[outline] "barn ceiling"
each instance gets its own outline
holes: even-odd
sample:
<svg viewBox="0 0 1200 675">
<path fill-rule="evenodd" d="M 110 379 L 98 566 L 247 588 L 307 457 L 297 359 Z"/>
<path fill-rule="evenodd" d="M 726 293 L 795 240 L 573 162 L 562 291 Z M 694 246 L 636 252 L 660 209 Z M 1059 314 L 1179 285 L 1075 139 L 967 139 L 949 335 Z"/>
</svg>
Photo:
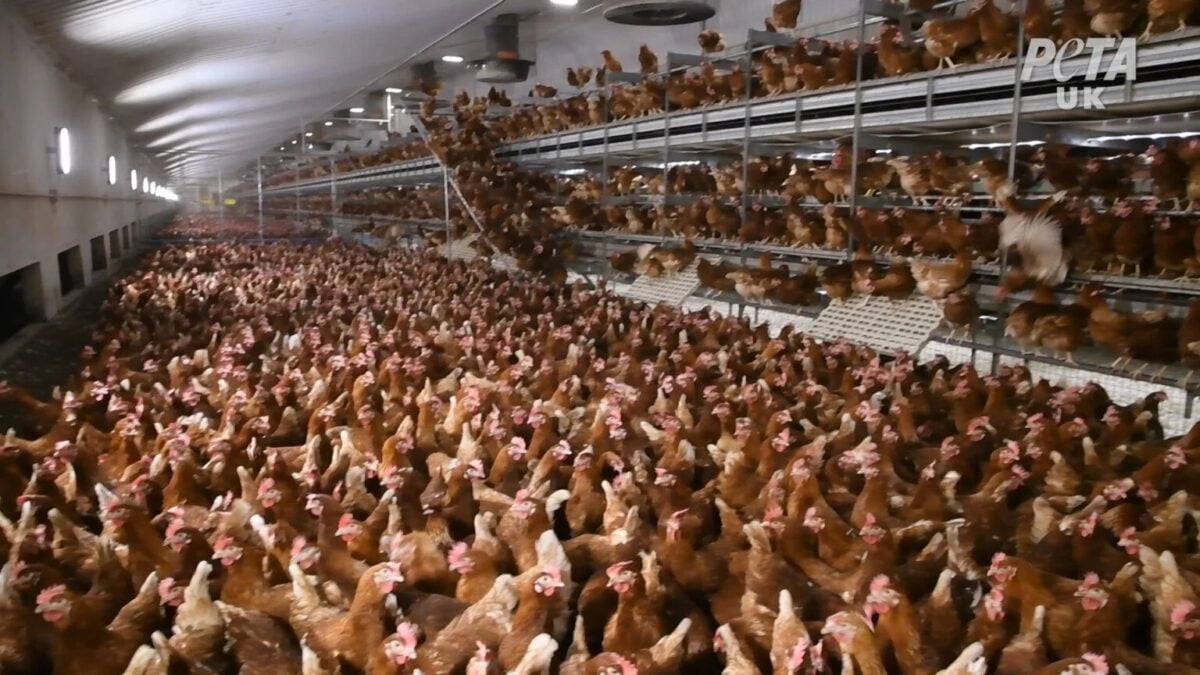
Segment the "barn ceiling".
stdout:
<svg viewBox="0 0 1200 675">
<path fill-rule="evenodd" d="M 26 16 L 41 39 L 60 57 L 62 67 L 106 106 L 131 136 L 132 143 L 167 168 L 175 184 L 214 177 L 219 169 L 231 173 L 289 136 L 298 135 L 301 124 L 317 121 L 337 107 L 350 106 L 356 95 L 439 38 L 496 4 L 496 0 L 9 0 Z"/>
</svg>

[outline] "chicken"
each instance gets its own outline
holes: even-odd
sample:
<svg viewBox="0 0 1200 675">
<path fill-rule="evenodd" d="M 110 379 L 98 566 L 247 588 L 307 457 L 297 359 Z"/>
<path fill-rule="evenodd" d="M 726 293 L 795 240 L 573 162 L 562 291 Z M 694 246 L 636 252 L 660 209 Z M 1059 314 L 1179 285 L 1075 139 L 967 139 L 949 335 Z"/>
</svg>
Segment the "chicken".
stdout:
<svg viewBox="0 0 1200 675">
<path fill-rule="evenodd" d="M 602 56 L 605 70 L 612 73 L 624 72 L 621 62 L 617 60 L 609 50 L 602 50 Z"/>
<path fill-rule="evenodd" d="M 517 601 L 512 576 L 504 575 L 497 578 L 491 591 L 450 623 L 435 639 L 421 647 L 417 660 L 422 669 L 428 668 L 430 672 L 451 672 L 466 665 L 473 655 L 473 640 L 491 648 L 499 645 L 504 636 L 511 629 L 512 613 Z"/>
<path fill-rule="evenodd" d="M 1015 340 L 1024 348 L 1036 346 L 1037 342 L 1033 337 L 1033 331 L 1038 321 L 1056 311 L 1059 307 L 1051 290 L 1045 286 L 1039 285 L 1035 290 L 1031 300 L 1021 303 L 1011 312 L 1006 320 L 1006 329 L 1005 334 Z"/>
<path fill-rule="evenodd" d="M 139 646 L 148 640 L 160 617 L 156 575 L 151 574 L 142 585 L 137 595 L 125 605 L 110 622 L 103 614 L 98 614 L 96 604 L 74 595 L 62 584 L 50 586 L 38 593 L 36 613 L 53 628 L 52 655 L 55 673 L 111 673 L 115 675 L 122 673 Z M 78 650 L 79 640 L 86 638 L 90 649 Z"/>
<path fill-rule="evenodd" d="M 880 67 L 886 76 L 900 76 L 920 71 L 922 65 L 920 55 L 903 44 L 899 30 L 895 25 L 887 24 L 882 28 L 879 36 L 878 57 Z"/>
<path fill-rule="evenodd" d="M 1120 219 L 1119 224 L 1113 234 L 1112 243 L 1115 261 L 1120 265 L 1121 273 L 1125 273 L 1128 266 L 1133 266 L 1135 274 L 1140 275 L 1142 265 L 1146 264 L 1149 257 L 1152 243 L 1152 233 L 1148 215 L 1139 203 L 1122 200 L 1113 206 L 1112 213 Z"/>
<path fill-rule="evenodd" d="M 777 30 L 786 30 L 795 29 L 797 26 L 802 5 L 801 0 L 780 0 L 773 5 L 771 17 L 768 20 L 768 25 Z"/>
<path fill-rule="evenodd" d="M 1084 10 L 1090 17 L 1090 26 L 1092 31 L 1100 36 L 1120 38 L 1131 29 L 1141 12 L 1140 8 L 1135 4 L 1110 0 L 1084 0 Z"/>
<path fill-rule="evenodd" d="M 659 60 L 657 55 L 650 49 L 648 45 L 644 44 L 640 47 L 638 59 L 641 67 L 641 73 L 644 75 L 654 75 L 659 73 Z"/>
<path fill-rule="evenodd" d="M 1065 308 L 1052 310 L 1045 315 L 1036 319 L 1029 334 L 1029 339 L 1035 344 L 1049 349 L 1056 355 L 1069 362 L 1074 362 L 1071 354 L 1079 349 L 1086 341 L 1090 309 L 1082 305 L 1075 305 Z"/>
<path fill-rule="evenodd" d="M 723 52 L 727 50 L 727 45 L 724 37 L 720 32 L 710 29 L 699 34 L 698 41 L 703 53 L 708 54 Z"/>
<path fill-rule="evenodd" d="M 849 299 L 853 294 L 852 282 L 853 278 L 853 268 L 848 264 L 840 264 L 825 268 L 821 276 L 821 284 L 829 297 L 833 299 L 843 301 Z"/>
<path fill-rule="evenodd" d="M 1022 268 L 1031 277 L 1040 282 L 1057 285 L 1065 280 L 1070 268 L 1063 249 L 1061 224 L 1052 217 L 1041 212 L 1010 212 L 1000 226 L 1000 246 L 1004 249 L 1015 248 L 1020 255 Z"/>
<path fill-rule="evenodd" d="M 1051 39 L 1055 38 L 1054 13 L 1049 7 L 1046 0 L 1026 0 L 1025 11 L 1021 19 L 1027 39 Z"/>
<path fill-rule="evenodd" d="M 209 578 L 214 568 L 208 561 L 201 561 L 184 592 L 183 602 L 178 608 L 173 629 L 174 634 L 168 642 L 172 655 L 192 669 L 220 671 L 225 667 L 224 651 L 226 636 L 226 625 L 222 613 L 209 594 Z"/>
<path fill-rule="evenodd" d="M 952 293 L 961 289 L 967 284 L 972 272 L 972 261 L 968 255 L 959 253 L 952 262 L 944 263 L 934 263 L 915 260 L 911 262 L 913 274 L 917 281 L 917 288 L 923 295 L 936 300 L 941 300 L 946 298 Z"/>
<path fill-rule="evenodd" d="M 974 297 L 970 294 L 959 292 L 954 292 L 946 296 L 943 310 L 944 320 L 953 327 L 955 334 L 959 331 L 965 331 L 968 335 L 972 332 L 980 314 L 980 309 Z"/>
<path fill-rule="evenodd" d="M 1188 187 L 1188 178 L 1190 167 L 1179 155 L 1175 148 L 1170 146 L 1162 147 L 1151 145 L 1146 152 L 1146 157 L 1150 159 L 1150 173 L 1154 197 L 1160 200 L 1173 200 L 1176 211 L 1183 210 L 1182 202 L 1187 195 Z"/>
<path fill-rule="evenodd" d="M 1195 225 L 1167 216 L 1161 216 L 1155 221 L 1151 241 L 1153 252 L 1153 263 L 1163 274 L 1173 274 L 1177 277 L 1184 277 L 1189 268 L 1194 267 L 1196 252 L 1193 246 Z"/>
<path fill-rule="evenodd" d="M 1189 307 L 1187 315 L 1182 324 L 1179 335 L 1179 351 L 1183 365 L 1189 370 L 1188 381 L 1192 373 L 1200 367 L 1200 301 L 1193 301 Z"/>
<path fill-rule="evenodd" d="M 1192 0 L 1149 0 L 1147 4 L 1147 27 L 1143 37 L 1176 29 L 1181 31 L 1186 29 L 1188 19 L 1193 16 L 1197 8 L 1197 4 Z"/>
<path fill-rule="evenodd" d="M 933 192 L 928 168 L 919 162 L 911 161 L 906 156 L 887 160 L 888 165 L 895 169 L 903 189 L 912 199 L 914 203 L 923 206 L 928 204 L 927 197 Z"/>
<path fill-rule="evenodd" d="M 360 669 L 365 669 L 375 647 L 384 641 L 383 625 L 369 619 L 382 611 L 386 596 L 404 579 L 398 563 L 383 563 L 368 570 L 362 577 L 354 594 L 353 604 L 345 611 L 325 605 L 302 569 L 294 563 L 289 567 L 293 596 L 288 620 L 298 635 L 304 636 L 312 649 L 325 663 L 335 663 L 340 659 Z"/>
<path fill-rule="evenodd" d="M 1011 17 L 998 9 L 995 5 L 994 0 L 982 0 L 973 8 L 973 15 L 978 26 L 984 60 L 994 60 L 1010 57 L 1016 49 L 1017 33 L 1015 22 Z"/>
<path fill-rule="evenodd" d="M 973 48 L 981 39 L 979 24 L 975 15 L 972 14 L 962 18 L 933 19 L 925 23 L 924 30 L 926 36 L 925 47 L 927 52 L 938 60 L 938 67 L 948 66 L 952 68 L 956 67 L 955 58 L 964 51 Z"/>
<path fill-rule="evenodd" d="M 895 264 L 878 280 L 869 279 L 866 283 L 867 289 L 871 294 L 886 297 L 894 301 L 906 299 L 916 290 L 918 284 L 909 265 L 904 263 Z"/>
</svg>

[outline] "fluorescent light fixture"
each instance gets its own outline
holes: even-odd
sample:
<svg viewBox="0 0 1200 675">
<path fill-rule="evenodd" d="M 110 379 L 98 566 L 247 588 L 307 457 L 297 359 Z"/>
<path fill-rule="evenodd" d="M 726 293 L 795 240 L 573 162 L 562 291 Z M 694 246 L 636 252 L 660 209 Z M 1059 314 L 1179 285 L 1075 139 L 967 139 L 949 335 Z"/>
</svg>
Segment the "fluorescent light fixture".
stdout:
<svg viewBox="0 0 1200 675">
<path fill-rule="evenodd" d="M 326 121 L 325 123 L 324 121 L 324 126 L 329 127 L 333 126 L 334 122 L 332 121 Z"/>
<path fill-rule="evenodd" d="M 405 91 L 401 88 L 393 87 L 385 88 L 385 92 L 391 94 L 399 94 Z"/>
<path fill-rule="evenodd" d="M 578 0 L 550 0 L 550 3 L 557 6 L 568 7 L 572 7 L 578 5 Z"/>
<path fill-rule="evenodd" d="M 1117 136 L 1101 136 L 1088 139 L 1089 142 L 1101 143 L 1112 141 L 1156 140 L 1177 138 L 1184 139 L 1200 136 L 1200 132 L 1180 132 L 1178 133 L 1162 133 L 1140 134 L 1133 134 Z"/>
<path fill-rule="evenodd" d="M 149 192 L 150 183 L 149 178 L 143 177 L 142 182 L 142 192 L 146 193 Z"/>
<path fill-rule="evenodd" d="M 305 132 L 305 137 L 311 137 L 314 135 L 313 132 L 309 131 L 311 132 Z"/>
<path fill-rule="evenodd" d="M 136 169 L 131 169 L 130 174 L 130 184 L 132 190 L 136 191 L 138 186 L 138 173 Z"/>
<path fill-rule="evenodd" d="M 63 175 L 70 174 L 72 167 L 72 157 L 70 135 L 69 129 L 65 127 L 59 127 L 56 131 L 56 151 L 58 166 L 58 172 Z"/>
<path fill-rule="evenodd" d="M 442 61 L 448 63 L 456 64 L 461 63 L 465 60 L 463 57 L 456 55 L 446 55 L 442 57 Z"/>
<path fill-rule="evenodd" d="M 365 108 L 361 107 L 351 107 L 348 111 L 352 114 L 361 114 L 365 112 Z"/>
<path fill-rule="evenodd" d="M 584 175 L 588 173 L 587 169 L 577 168 L 567 169 L 559 171 L 559 174 L 565 176 L 571 176 Z"/>
<path fill-rule="evenodd" d="M 110 155 L 107 162 L 107 168 L 108 184 L 113 187 L 117 182 L 117 161 L 115 157 Z"/>
<path fill-rule="evenodd" d="M 298 140 L 293 140 L 292 139 L 291 144 L 294 145 L 298 144 Z"/>
<path fill-rule="evenodd" d="M 152 195 L 156 195 L 157 191 L 157 184 L 155 181 L 151 181 L 150 186 L 150 192 Z"/>
<path fill-rule="evenodd" d="M 687 161 L 679 161 L 669 162 L 664 165 L 663 163 L 654 163 L 643 165 L 645 168 L 660 169 L 668 168 L 694 166 L 701 164 L 701 162 L 697 160 L 689 160 Z"/>
<path fill-rule="evenodd" d="M 1012 144 L 1008 142 L 999 142 L 995 143 L 989 143 L 967 144 L 960 147 L 971 150 L 982 149 L 998 149 L 1010 147 Z M 1045 141 L 1027 141 L 1027 142 L 1018 142 L 1015 146 L 1034 147 L 1044 145 Z"/>
</svg>

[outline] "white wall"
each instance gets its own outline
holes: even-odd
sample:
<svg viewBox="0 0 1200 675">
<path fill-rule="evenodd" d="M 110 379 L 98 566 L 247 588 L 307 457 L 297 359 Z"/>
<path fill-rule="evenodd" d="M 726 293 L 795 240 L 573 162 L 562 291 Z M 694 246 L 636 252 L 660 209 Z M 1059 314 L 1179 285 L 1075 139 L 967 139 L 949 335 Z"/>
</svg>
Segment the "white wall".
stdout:
<svg viewBox="0 0 1200 675">
<path fill-rule="evenodd" d="M 150 165 L 136 158 L 120 128 L 102 111 L 88 93 L 55 67 L 53 56 L 34 40 L 26 23 L 0 2 L 0 276 L 40 262 L 40 298 L 31 298 L 46 317 L 60 310 L 63 299 L 59 284 L 57 253 L 80 245 L 86 282 L 92 280 L 90 238 L 104 235 L 107 244 L 111 231 L 166 210 L 166 203 L 148 198 L 139 201 L 129 184 L 129 170 L 135 166 L 143 175 Z M 47 150 L 55 145 L 55 127 L 66 126 L 71 132 L 74 166 L 69 176 L 58 175 L 55 156 Z M 108 186 L 105 170 L 109 154 L 117 157 L 118 179 L 116 186 Z"/>
<path fill-rule="evenodd" d="M 562 88 L 568 93 L 565 72 L 568 67 L 588 66 L 597 67 L 602 64 L 601 50 L 610 49 L 628 72 L 637 72 L 639 68 L 637 56 L 641 44 L 646 43 L 658 54 L 663 67 L 668 52 L 695 54 L 701 52 L 696 37 L 705 28 L 718 30 L 725 36 L 730 51 L 740 51 L 745 45 L 748 29 L 764 30 L 764 19 L 770 16 L 773 0 L 714 0 L 710 3 L 718 12 L 703 28 L 699 24 L 665 28 L 624 26 L 605 21 L 602 9 L 582 15 L 572 10 L 552 11 L 520 26 L 522 55 L 537 62 L 527 82 L 503 87 L 510 95 L 525 96 L 536 82 Z M 856 15 L 857 4 L 843 0 L 804 0 L 800 21 L 802 28 Z M 451 76 L 442 68 L 446 92 L 456 92 L 465 89 L 473 95 L 482 95 L 492 86 L 475 83 L 471 72 Z"/>
</svg>

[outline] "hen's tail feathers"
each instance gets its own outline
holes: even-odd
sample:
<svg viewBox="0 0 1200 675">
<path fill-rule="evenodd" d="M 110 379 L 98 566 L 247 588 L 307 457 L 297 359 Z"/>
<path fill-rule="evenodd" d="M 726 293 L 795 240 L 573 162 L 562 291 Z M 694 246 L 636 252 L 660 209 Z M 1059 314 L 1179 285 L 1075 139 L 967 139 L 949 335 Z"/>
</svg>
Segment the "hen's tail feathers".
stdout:
<svg viewBox="0 0 1200 675">
<path fill-rule="evenodd" d="M 1041 282 L 1053 285 L 1057 285 L 1063 282 L 1067 276 L 1068 268 L 1063 249 L 1061 224 L 1051 216 L 1043 214 L 1012 213 L 1000 224 L 1000 242 L 1002 250 L 1015 246 L 1020 252 L 1025 270 L 1032 277 Z"/>
</svg>

